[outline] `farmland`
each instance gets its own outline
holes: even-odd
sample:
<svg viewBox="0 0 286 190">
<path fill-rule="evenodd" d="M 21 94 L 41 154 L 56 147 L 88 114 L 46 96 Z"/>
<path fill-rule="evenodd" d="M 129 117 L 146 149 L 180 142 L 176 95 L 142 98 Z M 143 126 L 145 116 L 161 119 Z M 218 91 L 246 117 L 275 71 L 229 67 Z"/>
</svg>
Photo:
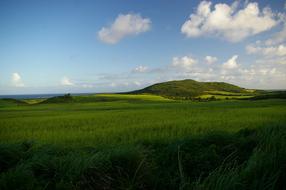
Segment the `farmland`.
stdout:
<svg viewBox="0 0 286 190">
<path fill-rule="evenodd" d="M 165 141 L 176 140 L 187 137 L 190 135 L 203 134 L 210 131 L 215 131 L 236 132 L 244 128 L 248 128 L 252 129 L 265 125 L 283 125 L 286 121 L 285 101 L 277 100 L 253 101 L 240 101 L 188 102 L 169 100 L 158 96 L 146 95 L 99 95 L 97 96 L 75 97 L 74 103 L 61 103 L 31 104 L 19 106 L 9 106 L 1 108 L 0 132 L 1 142 L 18 142 L 29 140 L 41 143 L 49 143 L 62 144 L 66 146 L 81 145 L 85 145 L 100 146 L 136 143 L 142 141 Z"/>
<path fill-rule="evenodd" d="M 1 100 L 0 113 L 0 160 L 1 166 L 0 185 L 1 189 L 18 189 L 20 183 L 23 189 L 164 189 L 275 189 L 282 188 L 285 174 L 285 164 L 286 129 L 286 101 L 282 99 L 250 100 L 222 100 L 205 102 L 169 99 L 154 95 L 101 94 L 41 100 L 30 100 L 25 102 Z"/>
</svg>

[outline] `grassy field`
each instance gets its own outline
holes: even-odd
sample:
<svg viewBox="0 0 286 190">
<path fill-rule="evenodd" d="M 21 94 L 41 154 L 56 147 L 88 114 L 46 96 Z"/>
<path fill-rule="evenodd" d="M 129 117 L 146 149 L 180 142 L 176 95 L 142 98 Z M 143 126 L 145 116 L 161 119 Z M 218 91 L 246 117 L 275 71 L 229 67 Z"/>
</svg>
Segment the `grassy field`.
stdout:
<svg viewBox="0 0 286 190">
<path fill-rule="evenodd" d="M 210 99 L 212 98 L 216 100 L 226 100 L 231 99 L 235 100 L 236 98 L 236 100 L 243 99 L 251 98 L 254 96 L 240 95 L 230 95 L 214 94 L 208 94 L 206 95 L 202 95 L 197 97 L 197 98 L 201 98 L 202 100 L 206 99 Z"/>
<path fill-rule="evenodd" d="M 228 92 L 224 91 L 205 91 L 206 94 L 198 96 L 197 98 L 206 99 L 211 99 L 211 98 L 219 100 L 234 99 L 246 99 L 254 97 L 254 94 L 249 93 L 251 92 L 243 93 Z"/>
<path fill-rule="evenodd" d="M 58 103 L 29 100 L 27 105 L 11 101 L 0 101 L 0 189 L 283 189 L 286 175 L 286 100 L 274 99 L 254 101 L 248 100 L 238 100 L 199 102 L 170 100 L 159 96 L 147 95 L 114 95 L 102 94 L 98 95 L 73 97 L 68 103 Z"/>
<path fill-rule="evenodd" d="M 81 146 L 86 145 L 98 146 L 103 145 L 109 145 L 128 144 L 143 141 L 167 141 L 181 139 L 196 134 L 202 134 L 212 131 L 216 131 L 235 132 L 243 128 L 255 128 L 265 125 L 284 125 L 286 122 L 286 106 L 285 101 L 281 100 L 253 101 L 232 101 L 226 102 L 222 101 L 208 102 L 174 101 L 155 96 L 143 95 L 97 95 L 99 96 L 75 97 L 75 103 L 61 104 L 44 104 L 20 106 L 10 106 L 0 108 L 0 142 L 19 142 L 27 140 L 31 140 L 41 143 L 49 143 L 62 144 L 66 146 L 70 146 L 77 145 Z M 97 102 L 90 102 L 93 97 Z M 78 103 L 78 101 L 84 102 L 86 103 Z M 106 100 L 101 103 L 102 99 Z"/>
</svg>

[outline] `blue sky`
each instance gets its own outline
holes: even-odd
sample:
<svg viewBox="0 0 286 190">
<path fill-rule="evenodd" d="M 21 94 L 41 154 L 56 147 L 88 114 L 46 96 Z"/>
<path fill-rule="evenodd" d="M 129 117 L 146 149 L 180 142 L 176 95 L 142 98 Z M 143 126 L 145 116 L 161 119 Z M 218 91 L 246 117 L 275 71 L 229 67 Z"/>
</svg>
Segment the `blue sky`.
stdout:
<svg viewBox="0 0 286 190">
<path fill-rule="evenodd" d="M 64 93 L 69 92 L 114 92 L 138 89 L 157 82 L 189 78 L 201 81 L 221 81 L 228 82 L 249 88 L 278 89 L 286 89 L 286 30 L 285 1 L 202 1 L 184 0 L 176 1 L 164 0 L 160 1 L 110 0 L 105 1 L 73 0 L 26 1 L 4 0 L 0 2 L 0 94 Z"/>
</svg>

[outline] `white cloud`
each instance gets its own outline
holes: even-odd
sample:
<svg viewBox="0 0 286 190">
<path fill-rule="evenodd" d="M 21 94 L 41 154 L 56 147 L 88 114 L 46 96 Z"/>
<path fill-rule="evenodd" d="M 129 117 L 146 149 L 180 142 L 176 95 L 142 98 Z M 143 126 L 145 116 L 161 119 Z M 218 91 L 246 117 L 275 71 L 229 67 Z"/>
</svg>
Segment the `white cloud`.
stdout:
<svg viewBox="0 0 286 190">
<path fill-rule="evenodd" d="M 218 60 L 217 57 L 210 56 L 206 56 L 205 58 L 205 62 L 208 64 L 212 64 L 216 62 Z"/>
<path fill-rule="evenodd" d="M 23 87 L 24 86 L 24 82 L 23 84 L 22 79 L 19 73 L 15 72 L 16 73 L 12 73 L 12 85 L 16 87 Z"/>
<path fill-rule="evenodd" d="M 214 5 L 214 9 L 211 8 L 212 3 L 207 1 L 202 1 L 198 6 L 195 13 L 191 14 L 189 19 L 183 24 L 180 31 L 188 37 L 196 37 L 204 35 L 213 35 L 225 38 L 229 41 L 233 42 L 237 42 L 245 38 L 268 30 L 275 26 L 279 22 L 273 17 L 275 17 L 270 8 L 265 8 L 261 11 L 259 8 L 258 3 L 253 2 L 244 4 L 246 5 L 239 11 L 237 2 L 231 5 L 224 4 L 220 3 Z"/>
<path fill-rule="evenodd" d="M 276 45 L 282 43 L 286 41 L 286 24 L 285 24 L 282 30 L 279 32 L 273 35 L 272 38 L 268 39 L 265 43 L 267 45 Z"/>
<path fill-rule="evenodd" d="M 237 62 L 238 55 L 235 55 L 233 56 L 222 65 L 224 69 L 235 69 L 239 67 L 238 63 Z"/>
<path fill-rule="evenodd" d="M 81 87 L 86 88 L 92 88 L 95 87 L 91 84 L 82 84 Z"/>
<path fill-rule="evenodd" d="M 137 86 L 140 86 L 141 84 L 141 82 L 137 81 L 132 82 Z"/>
<path fill-rule="evenodd" d="M 110 87 L 116 87 L 118 85 L 116 83 L 112 82 L 111 84 L 110 82 Z"/>
<path fill-rule="evenodd" d="M 256 61 L 256 63 L 264 63 L 266 62 L 273 65 L 275 64 L 279 64 L 286 68 L 285 66 L 286 62 L 286 56 L 265 56 L 257 55 L 256 58 L 257 56 Z"/>
<path fill-rule="evenodd" d="M 278 67 L 275 66 L 274 68 L 273 63 L 264 60 L 262 61 L 257 61 L 253 64 L 248 67 L 249 68 L 245 67 L 244 69 L 239 69 L 238 71 L 239 76 L 239 80 L 245 83 L 245 85 L 250 85 L 250 84 L 256 88 L 267 88 L 271 89 L 280 88 L 285 88 L 286 76 L 285 71 L 286 68 L 281 65 L 277 65 Z"/>
<path fill-rule="evenodd" d="M 254 43 L 250 44 L 246 46 L 246 52 L 249 54 L 259 55 L 258 60 L 264 59 L 263 60 L 268 62 L 282 64 L 286 64 L 286 24 L 284 23 L 282 30 L 276 33 L 269 38 L 264 41 L 258 41 Z"/>
<path fill-rule="evenodd" d="M 172 64 L 172 66 L 179 68 L 185 69 L 189 69 L 198 61 L 196 60 L 190 56 L 184 56 L 182 57 L 173 57 Z"/>
<path fill-rule="evenodd" d="M 147 71 L 148 71 L 148 67 L 147 66 L 143 66 L 141 65 L 139 66 L 134 69 L 133 68 L 133 72 L 139 73 L 143 73 Z"/>
<path fill-rule="evenodd" d="M 122 15 L 124 14 L 119 14 L 117 18 L 115 20 L 111 25 L 107 27 L 103 27 L 98 33 L 98 36 L 100 40 L 106 43 L 110 44 L 114 44 L 118 42 L 123 38 L 127 36 L 136 35 L 147 31 L 150 30 L 151 26 L 151 20 L 148 18 L 143 18 L 138 14 L 130 14 Z"/>
<path fill-rule="evenodd" d="M 61 80 L 61 85 L 66 86 L 72 86 L 75 84 L 73 83 L 72 83 L 68 77 L 64 76 Z"/>
<path fill-rule="evenodd" d="M 148 72 L 137 74 L 131 73 L 134 71 L 112 74 L 105 74 L 106 76 L 97 78 L 98 83 L 94 84 L 97 92 L 119 92 L 130 91 L 148 86 L 160 82 L 171 80 L 192 79 L 200 81 L 211 81 L 226 82 L 247 88 L 266 89 L 286 89 L 286 69 L 285 65 L 279 64 L 273 64 L 272 58 L 267 59 L 263 58 L 252 61 L 248 60 L 247 64 L 239 62 L 239 56 L 235 55 L 231 56 L 223 62 L 217 61 L 217 63 L 208 65 L 204 63 L 205 57 L 201 57 L 202 60 L 194 56 L 185 55 L 187 56 L 174 57 L 173 63 L 155 69 L 149 68 Z M 75 87 L 80 87 L 80 84 L 75 83 Z M 222 60 L 219 56 L 217 60 Z"/>
<path fill-rule="evenodd" d="M 252 54 L 261 54 L 265 56 L 271 57 L 280 56 L 286 56 L 286 46 L 282 44 L 275 46 L 258 46 L 255 44 L 250 44 L 252 45 L 248 45 L 246 48 L 247 53 Z"/>
</svg>

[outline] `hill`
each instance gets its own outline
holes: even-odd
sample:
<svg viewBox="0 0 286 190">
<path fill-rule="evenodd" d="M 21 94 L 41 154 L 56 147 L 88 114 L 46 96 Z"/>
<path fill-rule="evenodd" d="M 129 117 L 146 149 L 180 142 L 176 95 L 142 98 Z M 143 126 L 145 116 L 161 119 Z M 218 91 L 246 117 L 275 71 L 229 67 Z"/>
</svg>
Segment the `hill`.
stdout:
<svg viewBox="0 0 286 190">
<path fill-rule="evenodd" d="M 121 94 L 95 94 L 76 96 L 72 96 L 69 94 L 67 94 L 63 96 L 57 96 L 43 100 L 38 101 L 34 100 L 30 101 L 33 105 L 34 102 L 40 104 L 47 104 L 76 103 L 81 103 L 102 102 L 112 102 L 116 101 L 121 102 L 119 101 L 132 102 L 161 102 L 172 101 L 169 99 L 167 99 L 163 97 L 155 95 L 149 95 Z"/>
<path fill-rule="evenodd" d="M 0 99 L 0 107 L 5 106 L 10 106 L 23 105 L 27 105 L 27 103 L 23 101 L 11 98 L 4 98 Z"/>
<path fill-rule="evenodd" d="M 0 106 L 14 105 L 35 104 L 43 104 L 74 103 L 102 102 L 121 101 L 137 102 L 148 101 L 170 101 L 170 99 L 185 100 L 183 99 L 190 100 L 189 99 L 197 101 L 221 100 L 234 99 L 256 100 L 265 99 L 286 99 L 286 91 L 275 91 L 253 90 L 247 89 L 231 84 L 223 82 L 200 82 L 189 79 L 185 80 L 175 81 L 171 81 L 159 83 L 149 86 L 143 89 L 129 92 L 112 94 L 93 94 L 77 96 L 72 96 L 69 94 L 62 96 L 58 96 L 46 99 L 31 99 L 22 101 L 13 99 L 0 99 Z"/>
<path fill-rule="evenodd" d="M 72 96 L 69 94 L 67 94 L 63 96 L 57 96 L 50 98 L 47 99 L 39 103 L 41 103 L 41 104 L 56 103 L 70 103 L 74 101 Z"/>
<path fill-rule="evenodd" d="M 272 92 L 268 92 L 266 93 L 260 94 L 256 96 L 249 98 L 251 100 L 256 100 L 271 99 L 286 99 L 286 91 L 270 91 Z"/>
<path fill-rule="evenodd" d="M 158 95 L 171 98 L 193 98 L 198 97 L 202 95 L 228 95 L 232 96 L 239 95 L 247 95 L 254 94 L 254 92 L 228 83 L 222 82 L 199 82 L 194 80 L 188 79 L 187 80 L 173 81 L 171 81 L 155 84 L 140 90 L 129 92 L 131 94 L 143 94 L 145 93 Z"/>
</svg>

